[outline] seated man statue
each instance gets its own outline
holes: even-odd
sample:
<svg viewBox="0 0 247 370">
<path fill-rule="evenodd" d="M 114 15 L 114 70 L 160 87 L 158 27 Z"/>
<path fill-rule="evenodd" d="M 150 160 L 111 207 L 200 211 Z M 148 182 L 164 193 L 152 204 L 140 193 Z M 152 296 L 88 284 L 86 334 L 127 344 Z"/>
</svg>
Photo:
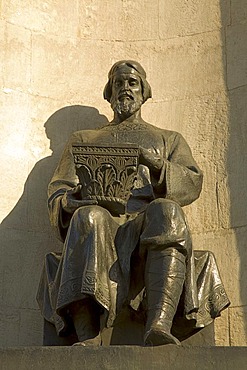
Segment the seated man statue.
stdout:
<svg viewBox="0 0 247 370">
<path fill-rule="evenodd" d="M 110 103 L 114 113 L 114 120 L 102 128 L 75 132 L 70 139 L 64 151 L 59 164 L 49 185 L 49 211 L 51 223 L 64 245 L 59 263 L 51 253 L 40 283 L 38 299 L 44 317 L 55 325 L 59 335 L 67 335 L 72 321 L 80 344 L 85 345 L 101 345 L 100 330 L 104 327 L 111 327 L 120 311 L 127 304 L 137 309 L 136 302 L 146 302 L 145 307 L 146 318 L 143 344 L 149 346 L 181 343 L 171 331 L 174 319 L 179 307 L 183 317 L 196 320 L 200 304 L 198 297 L 206 296 L 202 289 L 207 285 L 201 275 L 200 282 L 204 287 L 199 286 L 195 273 L 195 265 L 190 234 L 182 207 L 191 203 L 199 197 L 202 186 L 202 173 L 192 156 L 191 151 L 185 140 L 179 133 L 158 128 L 144 121 L 141 116 L 141 106 L 151 95 L 151 89 L 146 79 L 146 74 L 142 66 L 135 61 L 125 60 L 114 64 L 110 70 L 108 82 L 104 90 L 104 98 Z M 138 167 L 135 181 L 124 212 L 114 212 L 114 207 L 110 209 L 93 199 L 85 199 L 76 169 L 73 153 L 73 146 L 81 143 L 106 147 L 113 145 L 135 144 L 139 149 Z M 229 303 L 226 297 L 219 307 L 211 309 L 215 316 Z M 203 326 L 209 323 L 202 320 L 198 326 Z M 219 281 L 218 275 L 213 281 Z"/>
</svg>

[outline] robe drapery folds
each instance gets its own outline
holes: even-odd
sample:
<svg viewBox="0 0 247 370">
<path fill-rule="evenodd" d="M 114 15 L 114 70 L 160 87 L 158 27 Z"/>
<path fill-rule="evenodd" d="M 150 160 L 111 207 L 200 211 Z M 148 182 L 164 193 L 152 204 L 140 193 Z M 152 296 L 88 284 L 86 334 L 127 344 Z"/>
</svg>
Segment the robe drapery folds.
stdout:
<svg viewBox="0 0 247 370">
<path fill-rule="evenodd" d="M 213 255 L 209 252 L 199 252 L 193 253 L 189 230 L 181 207 L 190 204 L 200 196 L 202 182 L 202 174 L 191 154 L 191 150 L 182 136 L 176 132 L 159 129 L 147 123 L 135 124 L 122 123 L 117 125 L 111 124 L 97 130 L 79 131 L 73 134 L 68 143 L 48 188 L 48 204 L 51 224 L 64 246 L 62 254 L 50 253 L 46 257 L 37 298 L 44 318 L 55 325 L 59 335 L 67 330 L 69 323 L 67 306 L 73 302 L 90 295 L 108 312 L 106 325 L 111 326 L 124 304 L 128 304 L 137 310 L 143 305 L 145 294 L 144 280 L 145 258 L 148 248 L 154 248 L 161 245 L 177 245 L 179 249 L 186 257 L 186 276 L 177 316 L 187 320 L 193 319 L 196 327 L 201 327 L 210 323 L 229 303 L 218 272 Z M 137 178 L 131 196 L 127 204 L 126 213 L 122 215 L 113 215 L 107 210 L 97 205 L 84 205 L 75 211 L 73 215 L 62 210 L 61 201 L 64 193 L 78 185 L 79 181 L 76 172 L 72 150 L 72 145 L 81 143 L 104 145 L 131 143 L 136 144 L 163 158 L 163 165 L 160 171 L 154 171 L 143 164 L 139 164 Z"/>
</svg>

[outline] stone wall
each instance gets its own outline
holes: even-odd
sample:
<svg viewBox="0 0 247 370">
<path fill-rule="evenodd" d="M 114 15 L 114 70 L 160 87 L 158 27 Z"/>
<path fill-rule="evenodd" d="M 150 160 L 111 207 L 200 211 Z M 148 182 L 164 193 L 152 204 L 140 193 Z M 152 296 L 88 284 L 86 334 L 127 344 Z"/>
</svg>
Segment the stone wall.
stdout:
<svg viewBox="0 0 247 370">
<path fill-rule="evenodd" d="M 0 153 L 2 186 L 0 216 L 2 221 L 0 229 L 1 258 L 0 262 L 1 296 L 0 316 L 1 346 L 38 345 L 42 344 L 42 322 L 35 299 L 43 258 L 48 251 L 60 250 L 61 246 L 50 230 L 46 207 L 46 189 L 64 145 L 71 132 L 81 129 L 98 127 L 112 118 L 110 106 L 101 96 L 110 66 L 119 59 L 136 59 L 144 65 L 153 91 L 153 99 L 147 102 L 143 110 L 144 118 L 155 125 L 181 132 L 189 143 L 197 160 L 204 172 L 205 179 L 201 198 L 186 209 L 192 231 L 195 248 L 212 250 L 216 256 L 223 280 L 232 304 L 216 322 L 216 340 L 218 345 L 246 345 L 247 339 L 247 195 L 245 190 L 247 179 L 247 110 L 246 106 L 247 92 L 247 6 L 245 0 L 107 0 L 1 0 L 0 5 L 0 48 L 2 57 L 0 61 L 1 149 Z"/>
</svg>

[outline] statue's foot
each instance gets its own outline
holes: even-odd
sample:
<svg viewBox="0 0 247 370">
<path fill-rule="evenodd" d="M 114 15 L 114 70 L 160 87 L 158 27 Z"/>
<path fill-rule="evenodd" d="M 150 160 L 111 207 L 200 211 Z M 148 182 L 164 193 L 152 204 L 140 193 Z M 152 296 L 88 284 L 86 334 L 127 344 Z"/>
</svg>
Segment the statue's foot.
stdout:
<svg viewBox="0 0 247 370">
<path fill-rule="evenodd" d="M 169 332 L 167 332 L 157 327 L 153 327 L 145 333 L 144 340 L 145 347 L 146 346 L 156 346 L 170 344 L 180 345 L 181 344 L 180 341 Z"/>
<path fill-rule="evenodd" d="M 96 336 L 96 337 L 88 339 L 74 343 L 73 346 L 85 346 L 83 347 L 90 346 L 101 346 L 101 338 L 100 334 Z"/>
</svg>

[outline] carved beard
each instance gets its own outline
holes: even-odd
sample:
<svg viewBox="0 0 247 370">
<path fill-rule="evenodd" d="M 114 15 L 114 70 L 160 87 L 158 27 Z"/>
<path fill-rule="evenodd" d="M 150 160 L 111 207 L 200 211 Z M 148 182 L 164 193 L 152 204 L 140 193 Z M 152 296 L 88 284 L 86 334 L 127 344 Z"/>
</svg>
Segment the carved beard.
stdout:
<svg viewBox="0 0 247 370">
<path fill-rule="evenodd" d="M 115 112 L 121 116 L 130 116 L 139 110 L 141 107 L 143 100 L 138 98 L 134 98 L 133 96 L 125 96 L 127 97 L 122 97 L 121 100 L 117 99 L 112 99 L 111 104 L 111 106 L 114 112 Z"/>
</svg>

